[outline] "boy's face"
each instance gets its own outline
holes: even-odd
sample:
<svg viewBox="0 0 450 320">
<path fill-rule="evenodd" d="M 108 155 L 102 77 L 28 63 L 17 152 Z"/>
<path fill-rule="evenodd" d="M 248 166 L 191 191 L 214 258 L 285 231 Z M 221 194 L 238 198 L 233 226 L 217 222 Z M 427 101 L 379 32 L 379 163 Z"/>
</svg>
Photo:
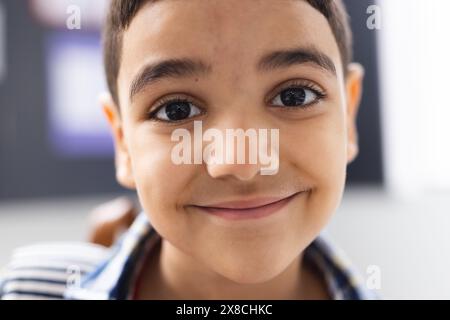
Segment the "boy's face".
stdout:
<svg viewBox="0 0 450 320">
<path fill-rule="evenodd" d="M 238 0 L 216 1 L 193 0 L 185 1 L 165 0 L 143 6 L 124 34 L 121 64 L 118 80 L 120 116 L 112 103 L 105 102 L 104 108 L 113 129 L 116 145 L 117 176 L 122 185 L 137 189 L 141 204 L 159 234 L 182 252 L 227 278 L 242 283 L 261 282 L 274 277 L 286 268 L 322 230 L 339 204 L 344 188 L 347 164 L 357 155 L 357 139 L 355 120 L 361 88 L 362 68 L 352 64 L 346 81 L 343 77 L 343 69 L 337 44 L 326 18 L 305 2 L 298 0 L 272 1 Z M 178 142 L 170 140 L 174 129 L 183 128 L 193 131 L 194 120 L 202 121 L 203 131 L 209 128 L 224 129 L 279 128 L 279 172 L 274 175 L 260 175 L 258 164 L 174 164 L 171 158 L 172 149 Z M 223 202 L 268 197 L 286 197 L 306 189 L 310 191 L 297 194 L 278 212 L 260 219 L 228 220 L 212 215 L 197 207 Z M 210 68 L 201 73 L 167 78 L 135 87 L 134 94 L 130 100 L 131 85 L 146 66 L 163 60 L 186 58 L 201 61 Z M 334 67 L 309 61 L 260 70 L 257 63 L 270 52 L 299 49 L 328 56 Z M 191 103 L 185 121 L 171 123 L 149 119 L 148 112 L 156 110 L 163 96 L 165 103 L 173 98 L 188 99 Z M 281 96 L 286 97 L 286 88 L 299 87 L 305 101 L 312 101 L 308 108 L 284 106 Z M 160 109 L 159 118 L 165 119 L 167 109 Z"/>
</svg>

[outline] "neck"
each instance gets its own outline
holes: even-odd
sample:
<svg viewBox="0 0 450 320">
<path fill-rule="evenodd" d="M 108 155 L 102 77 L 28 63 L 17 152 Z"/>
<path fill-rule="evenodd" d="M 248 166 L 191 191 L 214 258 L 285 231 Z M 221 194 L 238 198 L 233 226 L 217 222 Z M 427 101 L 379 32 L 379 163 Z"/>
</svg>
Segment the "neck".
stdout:
<svg viewBox="0 0 450 320">
<path fill-rule="evenodd" d="M 284 271 L 270 280 L 262 283 L 252 284 L 240 284 L 223 277 L 206 266 L 199 263 L 173 246 L 167 241 L 162 239 L 160 246 L 154 251 L 143 271 L 142 284 L 138 297 L 144 299 L 193 299 L 197 300 L 214 299 L 220 300 L 271 299 L 275 300 L 280 299 L 313 299 L 325 297 L 324 286 L 313 271 L 304 263 L 302 254 L 298 255 Z"/>
</svg>

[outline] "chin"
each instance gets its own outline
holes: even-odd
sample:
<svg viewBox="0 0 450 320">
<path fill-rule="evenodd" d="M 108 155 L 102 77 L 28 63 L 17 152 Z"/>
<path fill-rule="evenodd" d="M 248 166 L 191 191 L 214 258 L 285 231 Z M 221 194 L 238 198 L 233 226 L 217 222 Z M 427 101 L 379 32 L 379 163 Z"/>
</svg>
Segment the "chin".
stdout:
<svg viewBox="0 0 450 320">
<path fill-rule="evenodd" d="M 248 263 L 242 263 L 238 264 L 234 263 L 227 268 L 223 268 L 223 264 L 220 271 L 217 271 L 224 277 L 236 283 L 241 284 L 254 284 L 263 283 L 268 281 L 274 278 L 284 271 L 286 266 L 273 263 L 278 260 L 269 259 L 270 261 L 265 260 L 264 262 L 259 262 L 255 263 L 255 259 L 252 264 L 252 262 L 248 262 L 248 258 L 247 260 Z"/>
</svg>

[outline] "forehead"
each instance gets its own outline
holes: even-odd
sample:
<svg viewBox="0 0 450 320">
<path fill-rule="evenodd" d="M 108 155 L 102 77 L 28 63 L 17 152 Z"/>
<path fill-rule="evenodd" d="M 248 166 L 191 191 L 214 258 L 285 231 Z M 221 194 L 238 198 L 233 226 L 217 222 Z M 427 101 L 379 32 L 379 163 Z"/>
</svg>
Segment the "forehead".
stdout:
<svg viewBox="0 0 450 320">
<path fill-rule="evenodd" d="M 321 13 L 302 0 L 160 0 L 143 6 L 132 21 L 128 29 L 124 32 L 121 65 L 119 73 L 119 87 L 128 83 L 144 64 L 161 59 L 189 57 L 204 61 L 213 66 L 214 70 L 225 70 L 233 78 L 238 78 L 243 74 L 254 72 L 255 62 L 266 52 L 295 47 L 313 47 L 324 53 L 332 59 L 340 74 L 342 67 L 340 63 L 339 52 L 335 39 L 327 20 Z"/>
</svg>

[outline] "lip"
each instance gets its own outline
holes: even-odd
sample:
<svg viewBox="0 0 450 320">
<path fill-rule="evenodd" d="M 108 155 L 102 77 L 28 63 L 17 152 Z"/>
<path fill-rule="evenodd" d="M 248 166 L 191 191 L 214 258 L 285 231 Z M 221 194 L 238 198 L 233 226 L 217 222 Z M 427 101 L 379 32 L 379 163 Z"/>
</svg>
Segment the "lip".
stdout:
<svg viewBox="0 0 450 320">
<path fill-rule="evenodd" d="M 194 206 L 207 213 L 229 220 L 258 219 L 274 214 L 287 205 L 291 200 L 297 196 L 309 192 L 307 191 L 302 191 L 283 198 L 277 197 L 270 197 L 247 200 L 224 202 L 206 206 Z"/>
</svg>

